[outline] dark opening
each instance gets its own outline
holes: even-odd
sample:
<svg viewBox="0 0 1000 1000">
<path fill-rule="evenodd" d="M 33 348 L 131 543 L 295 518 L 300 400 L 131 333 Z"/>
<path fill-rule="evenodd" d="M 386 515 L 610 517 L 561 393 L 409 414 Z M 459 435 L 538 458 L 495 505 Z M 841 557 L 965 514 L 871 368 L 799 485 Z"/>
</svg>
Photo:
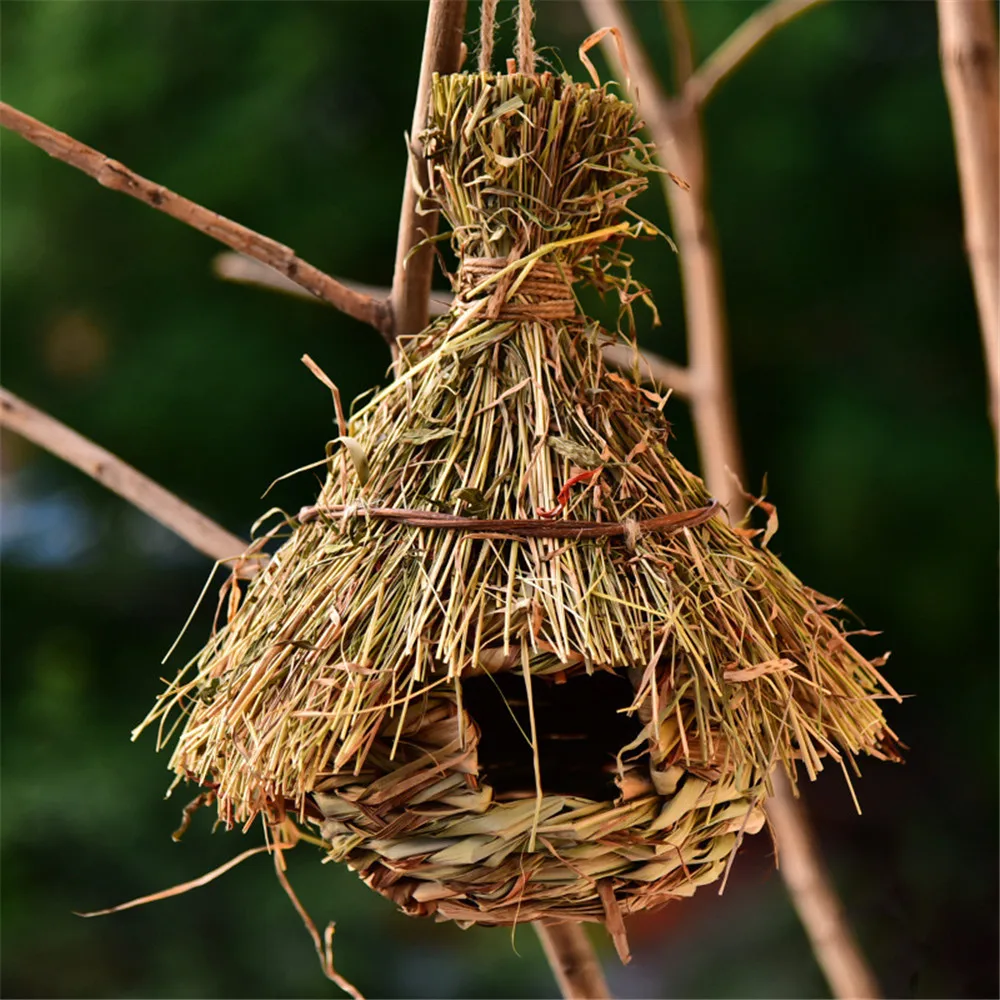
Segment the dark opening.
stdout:
<svg viewBox="0 0 1000 1000">
<path fill-rule="evenodd" d="M 543 792 L 570 795 L 600 801 L 617 798 L 618 790 L 614 782 L 616 755 L 639 735 L 642 726 L 636 717 L 618 711 L 632 704 L 634 693 L 626 676 L 602 670 L 592 675 L 580 674 L 567 677 L 562 684 L 546 676 L 531 678 Z M 521 673 L 506 672 L 493 675 L 477 675 L 462 681 L 464 708 L 480 728 L 481 736 L 478 751 L 481 779 L 492 787 L 500 799 L 536 794 L 529 709 L 524 677 Z"/>
</svg>

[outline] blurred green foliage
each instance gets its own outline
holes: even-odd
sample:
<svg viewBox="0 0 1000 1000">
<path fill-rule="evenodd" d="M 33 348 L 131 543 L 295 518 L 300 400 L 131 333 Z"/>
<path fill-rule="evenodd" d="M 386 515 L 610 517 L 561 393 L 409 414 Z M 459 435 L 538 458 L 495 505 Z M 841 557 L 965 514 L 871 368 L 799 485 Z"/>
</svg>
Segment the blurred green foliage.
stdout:
<svg viewBox="0 0 1000 1000">
<path fill-rule="evenodd" d="M 949 122 L 938 69 L 933 4 L 871 2 L 824 5 L 783 29 L 722 87 L 707 112 L 714 205 L 724 257 L 738 408 L 753 488 L 766 476 L 782 518 L 776 546 L 803 579 L 849 604 L 895 653 L 886 671 L 897 688 L 917 696 L 888 712 L 910 750 L 905 767 L 868 763 L 858 788 L 865 812 L 857 818 L 837 773 L 807 791 L 829 861 L 888 996 L 996 997 L 997 671 L 996 486 L 980 343 L 965 260 Z M 184 798 L 160 801 L 169 777 L 149 738 L 127 741 L 160 686 L 160 660 L 201 588 L 207 565 L 163 530 L 52 457 L 8 436 L 4 449 L 2 921 L 4 995 L 32 997 L 330 996 L 304 931 L 261 856 L 197 893 L 90 922 L 70 912 L 102 907 L 197 876 L 260 840 L 216 832 L 202 813 L 180 846 L 170 841 Z M 297 361 L 307 350 L 350 397 L 384 380 L 388 353 L 374 333 L 320 305 L 217 281 L 208 266 L 215 249 L 206 238 L 96 184 L 16 138 L 3 135 L 2 352 L 5 385 L 146 471 L 234 531 L 247 532 L 273 477 L 317 458 L 333 431 L 329 395 Z M 424 14 L 420 3 L 3 3 L 3 98 L 180 192 L 290 245 L 330 274 L 388 284 Z M 611 983 L 620 996 L 823 996 L 824 986 L 762 842 L 747 851 L 722 899 L 708 891 L 633 925 L 635 963 L 623 970 L 609 957 Z M 336 918 L 338 967 L 370 996 L 554 996 L 533 932 L 469 931 L 408 919 L 306 846 L 290 857 L 292 881 L 318 921 Z M 639 331 L 643 344 L 679 360 L 684 353 L 676 262 L 662 243 L 639 247 L 637 273 L 652 287 L 665 323 Z M 579 76 L 574 49 L 589 30 L 575 4 L 540 2 L 536 33 Z M 745 2 L 689 4 L 700 55 L 707 55 L 753 8 Z M 643 36 L 668 79 L 669 52 L 657 4 L 632 5 Z M 271 499 L 289 509 L 309 501 L 316 484 L 307 474 L 282 485 Z M 695 463 L 689 416 L 673 403 L 678 453 Z M 191 655 L 209 626 L 201 612 L 177 656 Z M 667 224 L 659 191 L 649 191 L 639 209 Z M 498 52 L 510 51 L 508 4 Z"/>
</svg>

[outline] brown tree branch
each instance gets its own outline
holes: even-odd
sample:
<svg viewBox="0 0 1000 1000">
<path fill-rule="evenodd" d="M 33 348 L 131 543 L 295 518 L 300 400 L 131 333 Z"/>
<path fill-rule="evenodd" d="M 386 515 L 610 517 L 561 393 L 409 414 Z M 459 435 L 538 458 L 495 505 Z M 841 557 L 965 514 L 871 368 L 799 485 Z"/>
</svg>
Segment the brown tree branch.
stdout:
<svg viewBox="0 0 1000 1000">
<path fill-rule="evenodd" d="M 739 520 L 747 506 L 730 473 L 740 476 L 742 457 L 732 398 L 720 254 L 708 208 L 706 153 L 700 110 L 705 95 L 786 16 L 770 27 L 758 20 L 755 29 L 739 29 L 723 47 L 711 75 L 700 78 L 697 70 L 680 98 L 671 100 L 664 93 L 618 0 L 581 0 L 594 29 L 613 24 L 621 32 L 632 78 L 642 95 L 649 129 L 665 166 L 690 184 L 687 191 L 665 178 L 665 192 L 673 221 L 682 275 L 689 348 L 689 390 L 703 473 L 711 493 L 725 502 L 732 520 Z M 790 897 L 813 945 L 814 954 L 835 996 L 842 1000 L 879 997 L 878 985 L 851 930 L 821 856 L 808 817 L 783 774 L 774 775 L 774 793 L 767 806 L 779 852 L 780 870 Z M 615 47 L 605 42 L 606 57 L 623 77 Z M 707 89 L 689 89 L 698 78 L 709 83 Z M 790 0 L 764 9 L 790 8 Z"/>
<path fill-rule="evenodd" d="M 8 428 L 73 465 L 174 532 L 196 549 L 216 561 L 239 561 L 249 547 L 247 542 L 232 534 L 117 457 L 6 390 L 0 387 L 0 426 Z M 239 567 L 239 576 L 250 577 L 257 571 L 262 563 L 252 560 Z"/>
<path fill-rule="evenodd" d="M 421 214 L 419 202 L 420 192 L 427 189 L 428 179 L 420 137 L 426 123 L 432 74 L 457 72 L 461 63 L 463 47 L 462 43 L 467 5 L 466 0 L 430 0 L 424 44 L 409 142 L 410 152 L 406 169 L 390 304 L 391 326 L 391 343 L 396 337 L 419 333 L 428 323 L 428 306 L 435 259 L 432 245 L 425 245 L 415 250 L 422 241 L 437 234 L 438 213 L 425 211 Z"/>
<path fill-rule="evenodd" d="M 673 67 L 676 92 L 681 93 L 694 72 L 695 58 L 693 40 L 685 6 L 681 0 L 665 0 L 664 5 L 673 60 Z"/>
<path fill-rule="evenodd" d="M 270 266 L 238 252 L 226 251 L 215 255 L 212 260 L 212 270 L 216 276 L 225 280 L 241 284 L 246 284 L 284 293 L 297 298 L 305 299 L 318 304 L 322 301 Z M 339 279 L 343 285 L 377 298 L 374 287 L 362 286 Z"/>
<path fill-rule="evenodd" d="M 637 352 L 623 343 L 605 346 L 603 353 L 605 361 L 614 367 L 630 373 L 636 370 L 642 381 L 671 389 L 681 398 L 687 398 L 690 393 L 690 376 L 686 369 L 667 360 L 654 353 L 641 350 Z M 270 267 L 238 253 L 224 252 L 213 258 L 213 269 L 218 276 L 226 280 L 281 292 L 315 301 L 319 301 Z M 445 291 L 432 291 L 429 302 L 429 316 L 436 317 L 447 312 L 451 304 L 451 297 Z M 379 299 L 389 294 L 387 289 L 344 281 L 344 285 Z"/>
<path fill-rule="evenodd" d="M 543 946 L 546 957 L 556 977 L 563 996 L 567 1000 L 606 1000 L 611 996 L 599 961 L 582 925 L 573 923 L 547 924 L 535 921 L 534 926 Z"/>
<path fill-rule="evenodd" d="M 795 798 L 785 772 L 780 768 L 773 774 L 774 794 L 767 802 L 766 811 L 777 844 L 779 869 L 808 936 L 814 953 L 835 997 L 862 1000 L 881 996 L 879 987 L 854 935 L 821 855 L 810 821 L 800 800 Z"/>
<path fill-rule="evenodd" d="M 239 253 L 223 252 L 213 258 L 212 269 L 219 278 L 241 284 L 247 284 L 284 293 L 318 303 L 320 301 L 271 267 Z M 429 302 L 429 315 L 434 318 L 447 312 L 451 304 L 451 296 L 448 292 L 431 290 Z M 387 299 L 391 289 L 341 279 L 337 279 L 348 288 L 377 299 Z"/>
<path fill-rule="evenodd" d="M 684 367 L 669 361 L 654 353 L 642 350 L 637 351 L 625 344 L 613 344 L 604 347 L 603 352 L 604 360 L 614 367 L 626 372 L 638 374 L 640 382 L 650 383 L 665 389 L 671 389 L 676 396 L 686 399 L 692 396 L 692 379 L 690 371 Z"/>
<path fill-rule="evenodd" d="M 998 247 L 1000 224 L 1000 96 L 998 92 L 998 56 L 997 23 L 992 0 L 937 0 L 942 70 L 952 118 L 963 207 L 965 239 L 978 310 L 990 387 L 990 409 L 995 439 L 1000 450 L 1000 253 Z"/>
<path fill-rule="evenodd" d="M 387 303 L 356 292 L 297 257 L 292 249 L 236 223 L 138 175 L 122 164 L 61 132 L 0 101 L 0 125 L 17 133 L 50 155 L 86 173 L 103 186 L 131 196 L 169 215 L 232 248 L 267 264 L 304 289 L 348 315 L 377 329 L 388 339 L 390 315 Z"/>
<path fill-rule="evenodd" d="M 684 94 L 685 98 L 695 104 L 704 104 L 716 87 L 763 42 L 780 27 L 784 25 L 810 7 L 818 4 L 824 0 L 772 0 L 766 5 L 758 9 L 745 20 L 713 54 L 706 59 L 690 79 Z"/>
</svg>

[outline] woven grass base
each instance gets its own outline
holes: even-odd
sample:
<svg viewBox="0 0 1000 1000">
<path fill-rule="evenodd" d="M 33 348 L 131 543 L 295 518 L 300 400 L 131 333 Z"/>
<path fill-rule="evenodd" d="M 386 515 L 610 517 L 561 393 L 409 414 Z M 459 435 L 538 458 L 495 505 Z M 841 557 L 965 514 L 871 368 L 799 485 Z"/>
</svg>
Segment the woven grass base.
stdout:
<svg viewBox="0 0 1000 1000">
<path fill-rule="evenodd" d="M 478 781 L 478 735 L 466 717 L 464 748 L 455 704 L 450 698 L 430 696 L 408 710 L 401 743 L 422 749 L 411 762 L 392 761 L 377 743 L 369 757 L 371 771 L 328 779 L 312 796 L 325 818 L 319 827 L 334 860 L 345 860 L 370 885 L 410 914 L 471 923 L 505 924 L 536 919 L 604 920 L 610 897 L 625 915 L 694 892 L 696 886 L 717 880 L 740 836 L 758 832 L 764 823 L 760 802 L 765 790 L 748 769 L 724 775 L 718 767 L 660 763 L 654 788 L 647 752 L 617 775 L 618 797 L 605 801 L 562 795 L 525 793 L 511 801 L 495 801 L 492 786 Z"/>
</svg>

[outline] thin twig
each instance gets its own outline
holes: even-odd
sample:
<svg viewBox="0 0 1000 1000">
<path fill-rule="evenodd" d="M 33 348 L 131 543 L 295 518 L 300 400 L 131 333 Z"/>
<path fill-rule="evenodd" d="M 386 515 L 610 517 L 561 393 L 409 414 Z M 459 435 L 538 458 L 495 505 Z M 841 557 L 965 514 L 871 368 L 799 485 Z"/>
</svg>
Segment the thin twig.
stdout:
<svg viewBox="0 0 1000 1000">
<path fill-rule="evenodd" d="M 665 192 L 673 221 L 683 281 L 690 361 L 689 369 L 691 404 L 703 472 L 710 491 L 725 502 L 732 521 L 739 520 L 746 509 L 745 498 L 737 486 L 742 462 L 729 366 L 720 254 L 708 208 L 706 156 L 700 109 L 704 96 L 775 28 L 816 0 L 783 0 L 764 9 L 770 15 L 738 30 L 691 79 L 681 99 L 670 100 L 664 93 L 618 0 L 581 0 L 593 27 L 615 25 L 621 33 L 633 80 L 643 96 L 645 116 L 665 166 L 690 184 L 687 191 L 665 178 Z M 789 783 L 778 773 L 767 807 L 781 858 L 781 870 L 788 892 L 813 945 L 814 954 L 837 998 L 878 998 L 878 985 L 851 930 L 816 844 L 807 814 L 793 797 Z M 605 44 L 607 57 L 620 74 L 615 47 Z M 769 23 L 778 8 L 787 15 Z"/>
<path fill-rule="evenodd" d="M 605 347 L 603 353 L 606 362 L 617 369 L 638 374 L 641 380 L 673 391 L 678 397 L 685 398 L 690 394 L 690 375 L 686 369 L 667 360 L 654 353 L 642 350 L 637 351 L 624 344 L 613 344 Z M 226 280 L 282 292 L 314 302 L 319 301 L 269 266 L 239 253 L 222 252 L 213 259 L 213 269 L 216 275 Z M 429 303 L 429 316 L 435 317 L 445 314 L 451 306 L 451 295 L 444 291 L 431 291 Z M 377 298 L 388 296 L 390 290 L 374 286 L 357 284 L 339 279 L 348 287 Z"/>
<path fill-rule="evenodd" d="M 785 773 L 779 768 L 773 776 L 775 794 L 767 803 L 766 809 L 778 849 L 779 868 L 810 941 L 813 950 L 835 997 L 868 1000 L 880 997 L 879 987 L 853 933 L 823 860 L 807 815 L 801 802 L 795 798 Z"/>
<path fill-rule="evenodd" d="M 685 99 L 696 105 L 704 104 L 717 86 L 775 31 L 810 7 L 818 4 L 824 0 L 772 0 L 768 4 L 751 14 L 699 68 L 690 78 L 684 92 Z"/>
<path fill-rule="evenodd" d="M 425 129 L 431 82 L 434 73 L 450 73 L 459 70 L 463 48 L 462 43 L 467 5 L 466 0 L 430 0 L 424 44 L 409 143 L 409 151 L 399 225 L 390 307 L 391 322 L 390 343 L 400 336 L 416 335 L 428 322 L 428 305 L 435 260 L 433 246 L 419 243 L 437 234 L 438 212 L 420 209 L 420 192 L 426 190 L 428 182 L 426 163 L 423 157 L 420 134 Z"/>
<path fill-rule="evenodd" d="M 1000 450 L 1000 252 L 998 246 L 1000 223 L 1000 95 L 998 91 L 998 55 L 997 22 L 991 0 L 937 0 L 942 70 L 952 118 L 963 206 L 965 238 L 981 326 L 990 387 L 990 410 L 996 443 Z"/>
<path fill-rule="evenodd" d="M 664 5 L 673 60 L 674 79 L 677 93 L 681 93 L 694 72 L 695 60 L 693 41 L 683 0 L 665 0 Z"/>
<path fill-rule="evenodd" d="M 611 996 L 599 961 L 582 925 L 575 923 L 547 924 L 536 922 L 534 926 L 543 946 L 546 956 L 559 984 L 563 997 L 574 1000 L 607 1000 Z"/>
<path fill-rule="evenodd" d="M 197 878 L 142 897 L 133 899 L 121 904 L 99 910 L 75 913 L 78 917 L 87 918 L 106 916 L 183 894 L 211 883 L 249 858 L 258 854 L 275 850 L 271 844 L 265 844 L 242 852 L 211 871 Z"/>
<path fill-rule="evenodd" d="M 240 284 L 248 284 L 280 292 L 318 304 L 322 301 L 277 270 L 262 262 L 238 252 L 224 251 L 215 255 L 212 260 L 212 270 L 217 277 Z M 364 286 L 339 279 L 346 286 L 360 292 L 378 297 L 374 286 Z M 387 294 L 387 289 L 380 290 Z"/>
<path fill-rule="evenodd" d="M 692 393 L 692 383 L 691 374 L 688 369 L 667 360 L 652 352 L 634 349 L 625 344 L 612 344 L 604 347 L 602 352 L 604 360 L 615 368 L 638 375 L 641 382 L 647 382 L 672 391 L 679 398 L 689 398 Z"/>
<path fill-rule="evenodd" d="M 270 266 L 304 289 L 348 315 L 375 328 L 388 338 L 390 314 L 387 303 L 356 292 L 295 255 L 292 249 L 205 208 L 137 174 L 122 164 L 69 136 L 0 101 L 0 125 L 17 133 L 50 155 L 86 173 L 103 186 L 135 198 L 229 246 Z"/>
<path fill-rule="evenodd" d="M 239 253 L 221 252 L 213 258 L 212 269 L 219 278 L 241 284 L 246 284 L 281 292 L 319 304 L 325 304 L 268 265 Z M 337 278 L 343 285 L 359 293 L 378 299 L 388 299 L 391 289 Z M 429 316 L 434 317 L 444 314 L 450 308 L 452 296 L 448 292 L 431 290 L 429 304 Z"/>
<path fill-rule="evenodd" d="M 0 387 L 0 425 L 8 428 L 70 463 L 174 532 L 199 551 L 216 561 L 236 561 L 247 551 L 248 543 L 229 532 L 117 457 L 6 390 Z M 250 577 L 259 569 L 260 561 L 248 561 L 239 571 L 241 576 Z"/>
<path fill-rule="evenodd" d="M 285 860 L 283 851 L 288 848 L 275 844 L 273 857 L 276 875 L 282 887 L 302 921 L 311 938 L 324 975 L 354 1000 L 366 1000 L 356 987 L 336 971 L 333 958 L 333 936 L 336 925 L 332 922 L 328 924 L 322 938 L 316 925 L 308 911 L 299 899 L 287 877 Z"/>
</svg>

